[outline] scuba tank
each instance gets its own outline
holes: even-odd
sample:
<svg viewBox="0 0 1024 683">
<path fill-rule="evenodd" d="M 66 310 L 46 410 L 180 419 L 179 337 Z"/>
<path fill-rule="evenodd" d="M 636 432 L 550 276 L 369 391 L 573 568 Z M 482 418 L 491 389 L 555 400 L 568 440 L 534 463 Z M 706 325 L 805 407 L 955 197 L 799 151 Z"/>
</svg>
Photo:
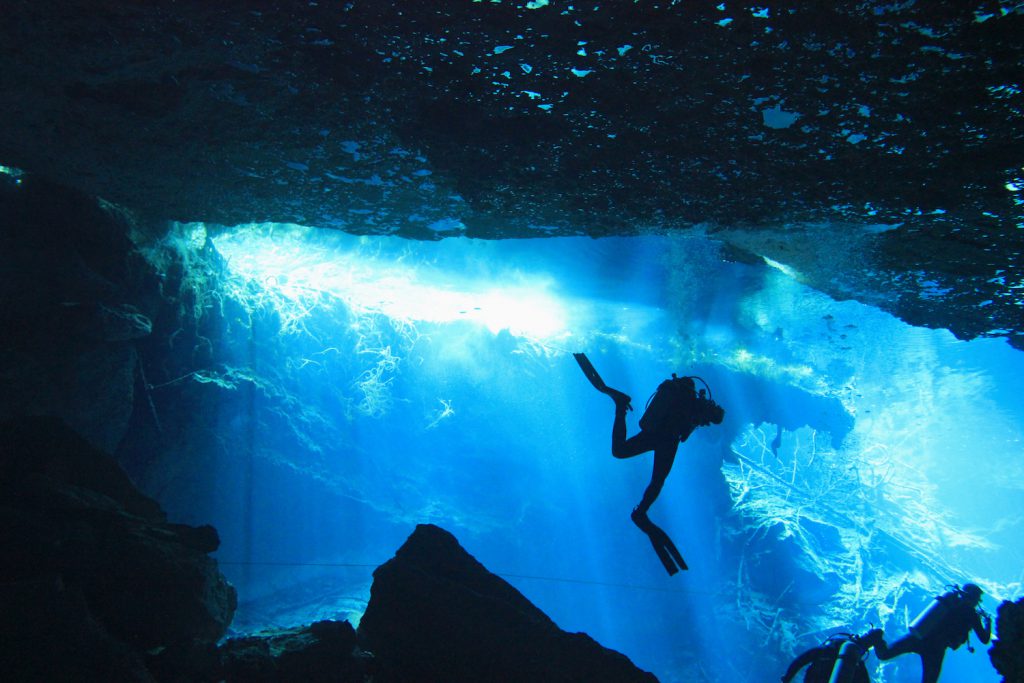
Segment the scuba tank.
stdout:
<svg viewBox="0 0 1024 683">
<path fill-rule="evenodd" d="M 929 605 L 912 621 L 909 627 L 910 632 L 915 636 L 922 639 L 934 632 L 937 627 L 941 624 L 951 608 L 945 595 L 941 595 L 933 599 Z"/>
<path fill-rule="evenodd" d="M 947 616 L 959 602 L 963 595 L 959 585 L 947 586 L 950 590 L 934 598 L 931 602 L 910 624 L 909 629 L 912 634 L 919 638 L 926 638 L 936 630 L 945 620 Z"/>
<path fill-rule="evenodd" d="M 841 645 L 828 683 L 853 683 L 857 672 L 860 667 L 864 651 L 857 643 L 852 640 L 848 640 Z"/>
<path fill-rule="evenodd" d="M 678 436 L 682 431 L 679 424 L 680 416 L 685 414 L 686 407 L 693 404 L 697 397 L 694 380 L 689 377 L 678 378 L 674 372 L 671 378 L 662 382 L 647 403 L 646 409 L 639 421 L 640 430 L 657 433 L 673 432 Z"/>
</svg>

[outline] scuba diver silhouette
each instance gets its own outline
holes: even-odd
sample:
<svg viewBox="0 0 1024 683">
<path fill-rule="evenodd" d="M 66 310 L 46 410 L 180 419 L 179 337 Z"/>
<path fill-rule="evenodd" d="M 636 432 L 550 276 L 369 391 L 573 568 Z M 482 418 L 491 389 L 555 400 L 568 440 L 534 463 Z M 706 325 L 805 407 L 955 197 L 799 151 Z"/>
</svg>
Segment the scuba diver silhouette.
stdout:
<svg viewBox="0 0 1024 683">
<path fill-rule="evenodd" d="M 649 451 L 654 451 L 654 461 L 651 479 L 640 502 L 630 514 L 635 525 L 647 534 L 656 553 L 670 575 L 688 568 L 682 556 L 668 535 L 648 518 L 647 512 L 659 495 L 673 465 L 679 443 L 684 442 L 698 426 L 721 423 L 724 416 L 724 410 L 705 394 L 705 390 L 696 391 L 693 377 L 676 377 L 663 381 L 651 398 L 640 421 L 640 432 L 627 439 L 626 412 L 632 410 L 631 399 L 627 394 L 607 386 L 584 353 L 575 353 L 574 357 L 587 378 L 597 390 L 610 396 L 616 405 L 612 431 L 612 453 L 615 458 L 627 459 Z"/>
<path fill-rule="evenodd" d="M 979 606 L 983 592 L 977 584 L 967 583 L 962 588 L 952 584 L 949 591 L 934 598 L 928 606 L 909 626 L 910 632 L 898 639 L 890 647 L 883 641 L 875 646 L 876 653 L 880 660 L 887 660 L 912 652 L 920 656 L 922 663 L 922 683 L 934 683 L 938 680 L 947 647 L 955 650 L 968 641 L 972 629 L 982 644 L 989 644 L 991 637 L 992 617 Z M 974 648 L 968 645 L 968 651 L 973 652 Z"/>
<path fill-rule="evenodd" d="M 810 665 L 804 675 L 804 683 L 870 683 L 868 672 L 863 660 L 869 649 L 884 642 L 882 629 L 872 629 L 862 636 L 844 633 L 832 634 L 819 646 L 808 650 L 794 659 L 781 679 L 782 683 L 789 683 L 803 667 Z"/>
</svg>

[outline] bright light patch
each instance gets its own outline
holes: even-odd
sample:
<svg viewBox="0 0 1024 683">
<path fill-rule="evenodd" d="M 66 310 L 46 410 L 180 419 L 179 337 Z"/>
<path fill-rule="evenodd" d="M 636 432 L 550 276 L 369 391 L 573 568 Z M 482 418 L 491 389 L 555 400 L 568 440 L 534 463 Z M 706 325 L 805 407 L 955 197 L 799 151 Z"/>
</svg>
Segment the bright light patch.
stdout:
<svg viewBox="0 0 1024 683">
<path fill-rule="evenodd" d="M 355 239 L 355 245 L 347 247 L 324 240 L 316 241 L 316 233 L 296 226 L 275 226 L 271 231 L 258 226 L 249 226 L 216 237 L 213 241 L 233 274 L 256 283 L 295 304 L 305 306 L 326 296 L 342 302 L 355 313 L 379 313 L 398 321 L 444 323 L 468 320 L 496 333 L 506 330 L 514 335 L 537 340 L 549 340 L 567 332 L 565 305 L 550 292 L 550 280 L 541 276 L 510 272 L 490 272 L 473 277 L 452 273 L 431 263 L 413 264 L 406 254 L 382 255 L 378 242 L 370 238 Z"/>
<path fill-rule="evenodd" d="M 15 178 L 18 178 L 24 175 L 24 172 L 20 169 L 3 165 L 0 165 L 0 174 L 8 175 Z"/>
<path fill-rule="evenodd" d="M 766 264 L 778 270 L 791 278 L 799 280 L 800 278 L 799 273 L 791 267 L 764 256 L 762 257 Z"/>
<path fill-rule="evenodd" d="M 764 109 L 761 112 L 764 126 L 771 128 L 776 129 L 783 129 L 787 128 L 797 121 L 800 117 L 800 113 L 784 111 L 779 105 L 773 107 Z"/>
</svg>

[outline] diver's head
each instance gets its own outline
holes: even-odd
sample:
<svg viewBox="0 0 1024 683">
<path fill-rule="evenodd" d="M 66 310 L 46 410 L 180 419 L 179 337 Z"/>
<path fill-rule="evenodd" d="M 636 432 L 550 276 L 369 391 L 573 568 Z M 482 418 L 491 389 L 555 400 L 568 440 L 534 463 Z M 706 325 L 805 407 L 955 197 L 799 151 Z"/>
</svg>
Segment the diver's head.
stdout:
<svg viewBox="0 0 1024 683">
<path fill-rule="evenodd" d="M 983 591 L 977 584 L 971 583 L 965 583 L 961 589 L 961 593 L 970 601 L 975 604 L 980 603 Z"/>
</svg>

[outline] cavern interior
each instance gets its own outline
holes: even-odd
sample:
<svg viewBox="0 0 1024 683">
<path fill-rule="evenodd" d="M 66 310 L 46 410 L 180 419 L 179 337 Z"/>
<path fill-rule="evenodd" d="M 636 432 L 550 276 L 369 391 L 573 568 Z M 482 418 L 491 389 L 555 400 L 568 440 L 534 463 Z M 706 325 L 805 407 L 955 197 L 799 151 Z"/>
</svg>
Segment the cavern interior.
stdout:
<svg viewBox="0 0 1024 683">
<path fill-rule="evenodd" d="M 972 584 L 984 592 L 971 616 L 991 625 L 992 637 L 943 650 L 941 681 L 1024 681 L 1024 3 L 1013 0 L 757 0 L 398 0 L 4 0 L 0 13 L 0 494 L 0 674 L 5 680 L 270 681 L 629 681 L 756 683 L 781 680 L 796 657 L 839 633 L 929 640 L 920 615 L 954 610 L 935 598 Z M 676 452 L 612 457 L 613 422 L 623 416 L 631 438 L 670 376 L 688 377 L 725 415 L 692 421 Z M 928 659 L 866 647 L 857 661 L 872 682 L 917 683 Z M 632 512 L 663 464 L 672 468 L 644 523 Z M 657 538 L 674 541 L 687 566 L 664 565 Z M 580 352 L 632 408 L 581 370 Z"/>
</svg>

